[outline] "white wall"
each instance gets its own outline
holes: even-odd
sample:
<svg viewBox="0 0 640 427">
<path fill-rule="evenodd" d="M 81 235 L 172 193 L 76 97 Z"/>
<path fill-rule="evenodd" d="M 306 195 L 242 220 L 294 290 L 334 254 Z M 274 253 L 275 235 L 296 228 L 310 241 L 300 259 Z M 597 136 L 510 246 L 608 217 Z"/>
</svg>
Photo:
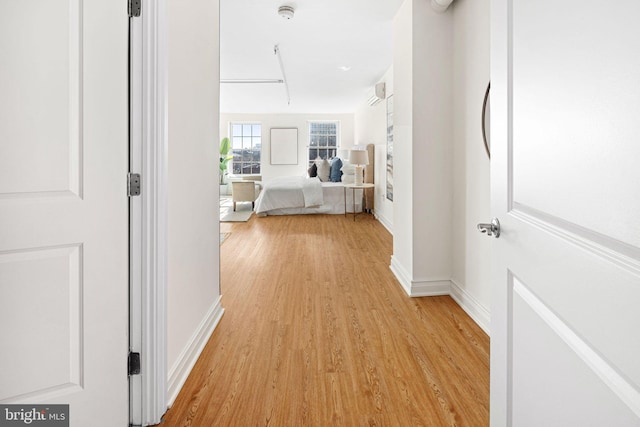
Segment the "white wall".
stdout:
<svg viewBox="0 0 640 427">
<path fill-rule="evenodd" d="M 491 240 L 476 230 L 476 223 L 490 221 L 490 162 L 485 152 L 481 132 L 481 114 L 483 98 L 490 76 L 490 0 L 457 0 L 453 5 L 454 31 L 454 67 L 453 114 L 454 143 L 453 172 L 453 267 L 452 278 L 461 305 L 476 305 L 474 318 L 488 331 L 490 299 L 490 266 Z"/>
<path fill-rule="evenodd" d="M 351 148 L 354 144 L 354 114 L 222 114 L 220 116 L 220 138 L 230 136 L 229 123 L 233 122 L 258 123 L 262 124 L 262 135 L 261 174 L 264 179 L 280 176 L 302 176 L 307 174 L 308 164 L 308 147 L 309 143 L 308 132 L 308 121 L 340 121 L 340 137 L 339 145 L 344 148 Z M 270 165 L 270 128 L 298 128 L 298 165 Z"/>
<path fill-rule="evenodd" d="M 402 5 L 394 21 L 394 132 L 394 193 L 394 251 L 391 267 L 409 295 L 432 295 L 449 293 L 451 273 L 451 241 L 452 177 L 451 166 L 452 142 L 452 12 L 438 14 L 423 0 L 408 0 Z"/>
<path fill-rule="evenodd" d="M 394 21 L 395 147 L 394 253 L 391 267 L 407 292 L 416 296 L 449 293 L 487 332 L 489 325 L 490 279 L 489 267 L 490 241 L 476 230 L 476 223 L 489 220 L 489 163 L 483 148 L 480 117 L 484 93 L 489 77 L 489 0 L 459 0 L 443 14 L 434 13 L 427 1 L 411 0 L 404 3 Z"/>
<path fill-rule="evenodd" d="M 169 39 L 168 117 L 169 153 L 168 157 L 169 185 L 168 238 L 168 359 L 170 396 L 179 388 L 212 328 L 212 316 L 219 301 L 219 248 L 218 167 L 219 67 L 219 0 L 196 0 L 187 7 L 180 0 L 168 0 Z"/>
<path fill-rule="evenodd" d="M 394 134 L 394 200 L 393 207 L 394 229 L 392 264 L 397 266 L 394 271 L 405 288 L 410 287 L 411 278 L 407 277 L 413 269 L 413 220 L 412 197 L 413 180 L 412 143 L 412 132 L 413 118 L 412 111 L 413 89 L 413 57 L 412 53 L 414 40 L 412 26 L 413 0 L 407 0 L 402 5 L 393 21 L 393 36 Z"/>
<path fill-rule="evenodd" d="M 452 174 L 451 167 L 452 145 L 452 16 L 450 12 L 436 13 L 430 3 L 422 0 L 414 0 L 413 23 L 414 38 L 421 41 L 413 46 L 413 162 L 414 256 L 414 279 L 429 285 L 451 277 L 451 230 Z"/>
<path fill-rule="evenodd" d="M 365 101 L 356 111 L 354 117 L 355 140 L 359 144 L 375 144 L 375 170 L 374 174 L 375 188 L 375 196 L 374 211 L 376 218 L 393 234 L 393 203 L 386 198 L 386 177 L 387 99 L 393 95 L 393 67 L 391 67 L 378 82 L 384 82 L 386 86 L 386 99 L 374 106 L 369 106 Z"/>
</svg>

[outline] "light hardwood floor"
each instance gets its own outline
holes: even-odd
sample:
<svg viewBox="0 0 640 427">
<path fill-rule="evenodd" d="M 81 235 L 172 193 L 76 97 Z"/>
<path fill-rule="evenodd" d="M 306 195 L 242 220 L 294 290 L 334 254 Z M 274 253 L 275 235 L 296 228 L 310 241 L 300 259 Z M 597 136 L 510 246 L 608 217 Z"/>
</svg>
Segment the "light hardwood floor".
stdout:
<svg viewBox="0 0 640 427">
<path fill-rule="evenodd" d="M 341 215 L 307 215 L 260 218 L 253 217 L 248 223 L 223 223 L 221 232 L 232 232 L 221 247 L 221 278 L 222 302 L 226 311 L 172 408 L 166 414 L 163 426 L 455 426 L 486 427 L 489 423 L 489 338 L 449 297 L 408 298 L 388 267 L 392 250 L 392 237 L 371 215 L 361 215 L 354 221 Z"/>
</svg>

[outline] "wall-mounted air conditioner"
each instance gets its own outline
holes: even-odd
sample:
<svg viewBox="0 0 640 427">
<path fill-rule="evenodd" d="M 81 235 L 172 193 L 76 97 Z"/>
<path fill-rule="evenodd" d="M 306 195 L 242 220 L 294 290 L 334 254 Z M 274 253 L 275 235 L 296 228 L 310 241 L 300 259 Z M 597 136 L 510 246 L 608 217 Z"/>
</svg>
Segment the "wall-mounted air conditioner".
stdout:
<svg viewBox="0 0 640 427">
<path fill-rule="evenodd" d="M 454 0 L 431 0 L 431 4 L 434 10 L 435 10 L 440 13 L 442 13 L 446 11 L 449 6 L 453 1 Z"/>
<path fill-rule="evenodd" d="M 373 106 L 377 104 L 381 101 L 385 99 L 386 95 L 385 84 L 386 83 L 382 82 L 375 85 L 373 94 L 369 97 L 367 102 L 369 106 Z"/>
</svg>

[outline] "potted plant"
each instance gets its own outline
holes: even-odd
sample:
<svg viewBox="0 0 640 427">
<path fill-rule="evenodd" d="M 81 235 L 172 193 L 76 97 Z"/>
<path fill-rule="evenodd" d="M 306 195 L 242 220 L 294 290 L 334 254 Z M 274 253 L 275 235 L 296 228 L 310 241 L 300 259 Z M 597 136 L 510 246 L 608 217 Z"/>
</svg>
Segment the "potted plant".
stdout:
<svg viewBox="0 0 640 427">
<path fill-rule="evenodd" d="M 228 174 L 228 162 L 233 158 L 233 154 L 228 154 L 231 150 L 230 138 L 226 137 L 221 140 L 220 145 L 220 155 L 219 157 L 220 161 L 219 165 L 220 171 L 220 184 L 226 184 L 226 177 Z"/>
</svg>

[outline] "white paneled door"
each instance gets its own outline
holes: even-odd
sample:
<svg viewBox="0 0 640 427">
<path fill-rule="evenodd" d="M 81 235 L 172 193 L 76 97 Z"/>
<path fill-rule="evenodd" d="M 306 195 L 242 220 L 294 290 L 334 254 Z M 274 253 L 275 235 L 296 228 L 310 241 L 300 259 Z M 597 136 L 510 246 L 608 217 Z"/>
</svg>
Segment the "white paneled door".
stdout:
<svg viewBox="0 0 640 427">
<path fill-rule="evenodd" d="M 491 387 L 491 426 L 537 427 L 600 426 L 640 426 L 640 185 L 640 24 L 640 1 L 626 0 L 611 4 L 571 0 L 497 0 L 492 2 L 492 101 L 492 212 L 501 222 L 502 234 L 494 242 Z"/>
<path fill-rule="evenodd" d="M 128 206 L 126 194 L 126 175 L 128 166 L 127 91 L 127 34 L 128 22 L 126 1 L 70 0 L 0 0 L 0 403 L 41 404 L 70 404 L 71 426 L 128 426 L 127 352 L 128 348 Z"/>
</svg>

